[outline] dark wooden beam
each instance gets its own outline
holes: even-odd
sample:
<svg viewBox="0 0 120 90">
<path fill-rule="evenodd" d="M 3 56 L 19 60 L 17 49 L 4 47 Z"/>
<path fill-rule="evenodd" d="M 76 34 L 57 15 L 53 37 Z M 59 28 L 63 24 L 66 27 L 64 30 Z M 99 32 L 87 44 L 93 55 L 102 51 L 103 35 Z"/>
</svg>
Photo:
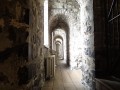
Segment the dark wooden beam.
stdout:
<svg viewBox="0 0 120 90">
<path fill-rule="evenodd" d="M 111 5 L 110 10 L 108 14 L 108 18 L 109 20 L 113 7 L 114 7 L 117 0 L 113 0 Z"/>
<path fill-rule="evenodd" d="M 119 13 L 118 15 L 117 15 L 108 21 L 109 22 L 110 22 L 119 17 L 120 15 Z"/>
</svg>

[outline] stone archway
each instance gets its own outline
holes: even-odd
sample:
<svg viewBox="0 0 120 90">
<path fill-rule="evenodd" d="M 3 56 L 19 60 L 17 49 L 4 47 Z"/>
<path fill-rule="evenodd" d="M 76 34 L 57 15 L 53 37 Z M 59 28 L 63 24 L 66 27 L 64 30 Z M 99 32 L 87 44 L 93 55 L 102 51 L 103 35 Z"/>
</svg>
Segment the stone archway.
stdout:
<svg viewBox="0 0 120 90">
<path fill-rule="evenodd" d="M 65 59 L 64 58 L 64 51 L 65 53 L 64 48 L 64 42 L 62 37 L 60 38 L 56 36 L 57 37 L 54 37 L 53 43 L 55 44 L 53 44 L 57 52 L 57 46 L 56 48 L 57 44 L 59 44 L 58 53 L 59 54 L 58 57 L 59 55 L 58 59 L 61 60 Z"/>
<path fill-rule="evenodd" d="M 56 46 L 56 50 L 59 61 L 61 58 L 61 47 L 60 49 L 61 45 L 61 42 L 59 41 L 57 41 L 55 42 Z"/>
<path fill-rule="evenodd" d="M 65 31 L 66 35 L 66 44 L 67 48 L 65 49 L 67 49 L 67 53 L 66 56 L 67 54 L 66 61 L 67 65 L 71 65 L 70 64 L 69 56 L 70 58 L 69 53 L 69 26 L 67 22 L 67 20 L 65 16 L 66 15 L 58 14 L 54 16 L 49 20 L 49 35 L 50 39 L 49 37 L 50 45 L 50 49 L 52 49 L 52 32 L 53 32 L 57 29 L 63 29 Z"/>
<path fill-rule="evenodd" d="M 57 41 L 58 38 L 61 43 L 60 47 L 61 49 L 61 58 L 59 59 L 64 60 L 66 61 L 67 54 L 66 56 L 67 53 L 66 48 L 67 48 L 66 43 L 66 35 L 64 36 L 59 35 L 55 35 L 53 39 L 53 43 L 54 43 Z M 54 44 L 53 44 L 53 45 L 54 45 Z"/>
</svg>

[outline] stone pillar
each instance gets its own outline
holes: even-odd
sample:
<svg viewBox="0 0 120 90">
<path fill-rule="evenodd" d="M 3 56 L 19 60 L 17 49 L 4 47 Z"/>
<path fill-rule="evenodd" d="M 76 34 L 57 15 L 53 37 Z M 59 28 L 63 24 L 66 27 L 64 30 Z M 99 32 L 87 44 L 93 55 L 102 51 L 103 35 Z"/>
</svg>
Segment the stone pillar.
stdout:
<svg viewBox="0 0 120 90">
<path fill-rule="evenodd" d="M 94 90 L 94 30 L 93 15 L 93 0 L 80 0 L 81 10 L 80 12 L 81 16 L 80 14 L 81 20 L 81 26 L 82 42 L 82 67 L 83 77 L 82 81 L 85 86 L 85 90 Z"/>
<path fill-rule="evenodd" d="M 64 46 L 63 41 L 61 47 L 62 47 L 61 50 L 62 48 L 61 53 L 63 61 L 64 59 Z"/>
<path fill-rule="evenodd" d="M 58 58 L 59 58 L 59 54 L 61 53 L 59 53 L 60 45 L 61 44 L 56 44 L 56 50 Z"/>
</svg>

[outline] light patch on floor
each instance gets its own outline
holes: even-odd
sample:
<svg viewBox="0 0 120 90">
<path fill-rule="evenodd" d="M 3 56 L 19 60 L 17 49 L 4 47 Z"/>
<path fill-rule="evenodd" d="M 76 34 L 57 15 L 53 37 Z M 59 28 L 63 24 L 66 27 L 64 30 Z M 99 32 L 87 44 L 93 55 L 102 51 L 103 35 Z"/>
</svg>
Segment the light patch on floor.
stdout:
<svg viewBox="0 0 120 90">
<path fill-rule="evenodd" d="M 55 76 L 53 79 L 46 81 L 44 87 L 43 86 L 42 90 L 84 90 L 84 87 L 81 82 L 82 77 L 82 73 L 81 70 L 70 70 L 70 68 L 69 68 L 64 64 L 66 63 L 61 60 L 59 63 L 60 64 L 56 67 L 56 71 Z"/>
</svg>

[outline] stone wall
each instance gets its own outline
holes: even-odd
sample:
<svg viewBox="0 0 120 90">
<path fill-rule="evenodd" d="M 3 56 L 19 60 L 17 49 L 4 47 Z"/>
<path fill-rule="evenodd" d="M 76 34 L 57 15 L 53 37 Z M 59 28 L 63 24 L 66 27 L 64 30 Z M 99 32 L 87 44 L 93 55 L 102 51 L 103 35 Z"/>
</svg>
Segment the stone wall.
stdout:
<svg viewBox="0 0 120 90">
<path fill-rule="evenodd" d="M 0 1 L 0 47 L 0 90 L 36 90 L 40 89 L 43 84 L 44 80 L 44 76 L 43 53 L 43 19 L 42 21 L 43 15 L 43 7 L 42 4 L 44 3 L 37 0 L 35 1 L 32 0 L 29 4 L 29 0 L 3 0 L 5 1 Z"/>
<path fill-rule="evenodd" d="M 31 68 L 30 66 L 30 70 L 29 74 L 32 76 L 30 76 L 31 78 L 31 82 L 28 84 L 31 86 L 32 90 L 41 90 L 39 89 L 43 86 L 45 78 L 44 73 L 45 75 L 44 71 L 45 73 L 44 66 L 44 45 L 43 47 L 44 41 L 44 36 L 43 38 L 44 32 L 44 25 L 43 21 L 44 22 L 43 18 L 44 13 L 43 9 L 44 11 L 44 3 L 43 1 L 35 0 L 36 1 L 32 0 L 30 2 L 31 9 L 30 12 L 30 28 L 29 43 L 29 61 Z"/>
<path fill-rule="evenodd" d="M 85 90 L 95 90 L 94 85 L 95 85 L 94 78 L 95 65 L 94 62 L 95 64 L 94 59 L 95 61 L 94 54 L 94 29 L 93 14 L 93 0 L 82 0 L 80 1 L 81 9 L 80 15 L 81 19 L 80 17 L 81 23 L 81 34 L 83 39 L 82 40 L 82 67 L 81 67 L 83 74 L 82 72 L 83 76 L 82 81 L 85 87 Z"/>
<path fill-rule="evenodd" d="M 30 78 L 28 78 L 28 65 L 27 67 L 28 59 L 28 44 L 29 26 L 29 9 L 28 4 L 30 3 L 26 0 L 20 0 L 22 1 L 16 0 L 9 1 L 7 0 L 3 0 L 5 1 L 0 1 L 0 37 L 0 90 L 22 90 L 26 88 L 25 84 L 26 85 L 29 82 Z"/>
</svg>

